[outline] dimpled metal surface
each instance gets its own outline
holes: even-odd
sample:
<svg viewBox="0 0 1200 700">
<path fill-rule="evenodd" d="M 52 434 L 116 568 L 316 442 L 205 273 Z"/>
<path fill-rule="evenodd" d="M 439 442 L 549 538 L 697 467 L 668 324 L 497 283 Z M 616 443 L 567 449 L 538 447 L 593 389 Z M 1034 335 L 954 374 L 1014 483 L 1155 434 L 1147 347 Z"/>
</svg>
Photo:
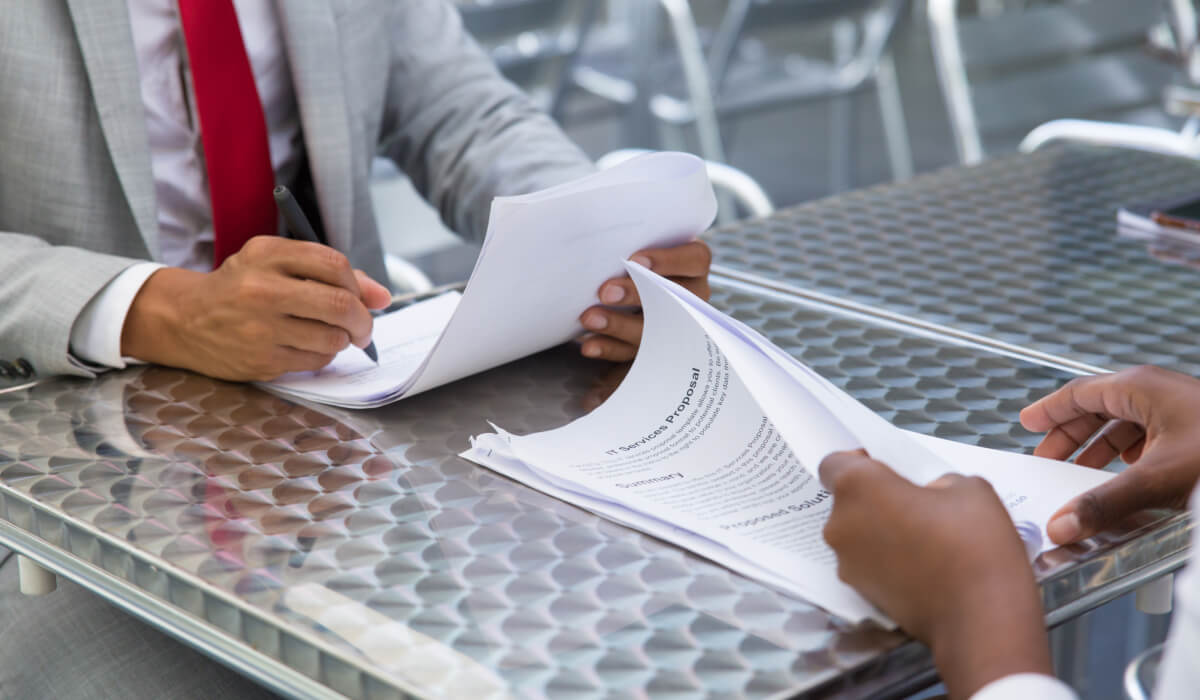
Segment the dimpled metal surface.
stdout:
<svg viewBox="0 0 1200 700">
<path fill-rule="evenodd" d="M 456 456 L 492 420 L 517 434 L 550 428 L 576 417 L 620 380 L 606 367 L 580 359 L 572 348 L 560 348 L 377 410 L 362 413 L 297 405 L 255 389 L 164 369 L 131 370 L 87 381 L 58 379 L 0 396 L 0 516 L 62 556 L 67 554 L 187 613 L 193 622 L 158 623 L 210 641 L 230 657 L 251 648 L 269 661 L 256 677 L 265 683 L 296 672 L 350 697 L 389 698 L 408 694 L 448 697 L 753 697 L 858 695 L 900 685 L 931 668 L 926 651 L 895 633 L 841 628 L 824 613 L 675 548 L 523 487 Z M 1036 439 L 1013 425 L 1016 410 L 1070 376 L 1057 370 L 929 338 L 773 295 L 717 283 L 713 303 L 750 324 L 897 424 L 911 429 L 1009 449 L 1028 449 Z M 1050 609 L 1081 600 L 1186 547 L 1186 521 L 1176 515 L 1039 562 Z"/>
<path fill-rule="evenodd" d="M 1119 206 L 1158 202 L 1200 191 L 1200 162 L 1133 151 L 1061 145 L 1030 154 L 1003 157 L 975 167 L 946 169 L 896 185 L 883 185 L 798 206 L 764 219 L 711 232 L 716 267 L 853 301 L 1099 367 L 1113 369 L 1146 362 L 1200 375 L 1200 249 L 1146 242 L 1117 236 L 1116 211 Z"/>
</svg>

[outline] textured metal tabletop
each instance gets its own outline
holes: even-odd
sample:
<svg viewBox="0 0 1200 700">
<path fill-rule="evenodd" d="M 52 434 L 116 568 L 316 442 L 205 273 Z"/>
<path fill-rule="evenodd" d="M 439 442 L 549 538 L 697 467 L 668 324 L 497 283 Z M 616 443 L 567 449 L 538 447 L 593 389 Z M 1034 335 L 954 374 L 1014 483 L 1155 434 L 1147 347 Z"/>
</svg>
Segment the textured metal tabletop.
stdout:
<svg viewBox="0 0 1200 700">
<path fill-rule="evenodd" d="M 1071 146 L 1000 158 L 971 168 L 950 168 L 901 183 L 847 193 L 782 211 L 766 219 L 713 231 L 711 237 L 718 268 L 771 285 L 828 295 L 1108 370 L 1146 362 L 1200 375 L 1200 250 L 1124 238 L 1117 235 L 1116 212 L 1119 206 L 1153 202 L 1200 191 L 1200 162 L 1133 151 Z"/>
<path fill-rule="evenodd" d="M 678 549 L 535 492 L 455 456 L 491 419 L 518 433 L 550 428 L 579 415 L 618 381 L 610 370 L 563 347 L 377 410 L 358 413 L 296 405 L 255 389 L 154 367 L 113 374 L 92 382 L 61 378 L 0 396 L 0 541 L 31 554 L 143 616 L 269 685 L 294 694 L 310 694 L 297 677 L 351 697 L 708 697 L 859 696 L 902 689 L 932 668 L 925 650 L 896 633 L 840 628 L 826 614 Z M 896 423 L 919 431 L 1000 447 L 1028 450 L 1037 439 L 1016 426 L 1017 409 L 1068 379 L 1068 373 L 720 282 L 714 300 Z M 1181 562 L 1190 523 L 1176 516 L 1142 519 L 1125 531 L 1038 561 L 1048 611 L 1072 614 L 1128 589 L 1141 573 Z"/>
</svg>

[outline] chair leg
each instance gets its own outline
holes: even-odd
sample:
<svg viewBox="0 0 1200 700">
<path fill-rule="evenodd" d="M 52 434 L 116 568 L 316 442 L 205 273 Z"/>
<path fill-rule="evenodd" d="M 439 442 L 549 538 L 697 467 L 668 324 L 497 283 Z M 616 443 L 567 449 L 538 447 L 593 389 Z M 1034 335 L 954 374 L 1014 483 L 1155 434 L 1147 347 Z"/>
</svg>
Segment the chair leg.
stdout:
<svg viewBox="0 0 1200 700">
<path fill-rule="evenodd" d="M 651 148 L 656 144 L 654 122 L 649 106 L 654 84 L 650 68 L 653 62 L 660 25 L 659 9 L 652 4 L 640 1 L 625 6 L 623 18 L 633 29 L 628 60 L 630 80 L 630 100 L 627 106 L 622 135 L 624 143 L 641 148 Z"/>
<path fill-rule="evenodd" d="M 856 159 L 854 94 L 840 94 L 830 99 L 830 187 L 832 192 L 839 192 L 851 189 L 855 183 Z M 842 66 L 853 59 L 857 35 L 857 29 L 854 22 L 848 19 L 840 19 L 834 23 L 832 31 L 834 65 Z"/>
<path fill-rule="evenodd" d="M 676 151 L 689 151 L 688 135 L 683 127 L 665 122 L 659 122 L 657 131 L 658 135 L 658 142 L 663 150 Z"/>
<path fill-rule="evenodd" d="M 967 165 L 982 162 L 983 151 L 979 129 L 971 99 L 964 61 L 958 35 L 957 0 L 927 0 L 928 21 L 936 71 L 947 107 L 949 120 L 954 133 L 956 147 L 961 163 Z"/>
<path fill-rule="evenodd" d="M 720 134 L 719 121 L 712 89 L 712 84 L 696 24 L 687 0 L 659 0 L 670 22 L 678 54 L 682 65 L 690 103 L 694 111 L 700 151 L 703 158 L 715 162 L 727 162 Z"/>
<path fill-rule="evenodd" d="M 700 154 L 706 161 L 726 163 L 727 159 L 720 133 L 719 119 L 706 58 L 704 54 L 697 27 L 688 0 L 658 0 L 666 13 L 671 26 L 677 51 L 682 65 L 690 103 L 694 114 Z M 718 193 L 718 223 L 725 224 L 736 219 L 734 202 L 727 194 Z"/>
<path fill-rule="evenodd" d="M 913 155 L 893 59 L 891 53 L 886 53 L 880 59 L 876 76 L 876 91 L 893 180 L 899 181 L 909 179 L 914 173 Z"/>
</svg>

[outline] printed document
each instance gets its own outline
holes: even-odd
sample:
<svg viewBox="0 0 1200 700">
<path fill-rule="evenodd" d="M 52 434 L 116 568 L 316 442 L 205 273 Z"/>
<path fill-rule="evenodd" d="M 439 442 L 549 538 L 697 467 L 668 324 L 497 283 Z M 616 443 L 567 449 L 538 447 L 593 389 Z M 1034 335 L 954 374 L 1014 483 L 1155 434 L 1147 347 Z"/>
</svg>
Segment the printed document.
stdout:
<svg viewBox="0 0 1200 700">
<path fill-rule="evenodd" d="M 1021 531 L 1030 530 L 1034 553 L 1050 548 L 1044 529 L 1050 515 L 1071 497 L 1104 481 L 1110 474 L 1055 461 L 967 445 L 900 430 L 743 324 L 719 312 L 683 288 L 631 262 L 625 266 L 638 288 L 646 318 L 640 351 L 625 381 L 601 407 L 565 427 L 520 437 L 501 430 L 475 437 L 464 457 L 565 500 L 684 547 L 786 593 L 802 597 L 848 620 L 887 619 L 836 577 L 836 557 L 821 535 L 833 501 L 816 476 L 819 463 L 829 452 L 862 447 L 920 485 L 951 471 L 982 476 L 994 485 Z"/>
<path fill-rule="evenodd" d="M 577 180 L 531 194 L 494 199 L 484 244 L 466 288 L 377 318 L 373 336 L 381 363 L 375 367 L 357 347 L 347 348 L 326 368 L 317 372 L 291 373 L 264 385 L 273 392 L 354 409 L 386 404 L 558 345 L 584 332 L 578 315 L 597 302 L 597 292 L 605 280 L 623 274 L 622 262 L 640 249 L 675 246 L 693 239 L 710 225 L 716 214 L 716 201 L 703 161 L 687 153 L 649 153 Z"/>
</svg>

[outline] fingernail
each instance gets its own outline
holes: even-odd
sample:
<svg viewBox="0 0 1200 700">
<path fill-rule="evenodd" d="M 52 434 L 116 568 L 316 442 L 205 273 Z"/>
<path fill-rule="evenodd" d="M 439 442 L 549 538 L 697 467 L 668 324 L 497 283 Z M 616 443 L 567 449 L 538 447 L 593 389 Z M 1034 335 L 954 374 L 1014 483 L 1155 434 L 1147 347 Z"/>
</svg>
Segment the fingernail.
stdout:
<svg viewBox="0 0 1200 700">
<path fill-rule="evenodd" d="M 596 331 L 602 330 L 607 327 L 608 321 L 604 314 L 597 312 L 585 314 L 582 322 L 585 328 Z"/>
<path fill-rule="evenodd" d="M 582 354 L 586 357 L 593 358 L 598 358 L 601 354 L 601 350 L 599 346 L 594 344 L 585 344 L 581 350 Z"/>
<path fill-rule="evenodd" d="M 648 269 L 652 269 L 652 264 L 651 260 L 647 257 L 642 255 L 636 255 L 631 258 L 631 261 L 635 263 Z"/>
<path fill-rule="evenodd" d="M 619 285 L 611 285 L 606 287 L 601 291 L 600 300 L 606 304 L 616 304 L 622 301 L 625 296 L 625 291 Z"/>
<path fill-rule="evenodd" d="M 1080 521 L 1077 514 L 1073 513 L 1067 513 L 1050 521 L 1047 526 L 1047 533 L 1052 541 L 1059 544 L 1063 544 L 1076 541 L 1082 533 L 1082 529 Z"/>
</svg>

